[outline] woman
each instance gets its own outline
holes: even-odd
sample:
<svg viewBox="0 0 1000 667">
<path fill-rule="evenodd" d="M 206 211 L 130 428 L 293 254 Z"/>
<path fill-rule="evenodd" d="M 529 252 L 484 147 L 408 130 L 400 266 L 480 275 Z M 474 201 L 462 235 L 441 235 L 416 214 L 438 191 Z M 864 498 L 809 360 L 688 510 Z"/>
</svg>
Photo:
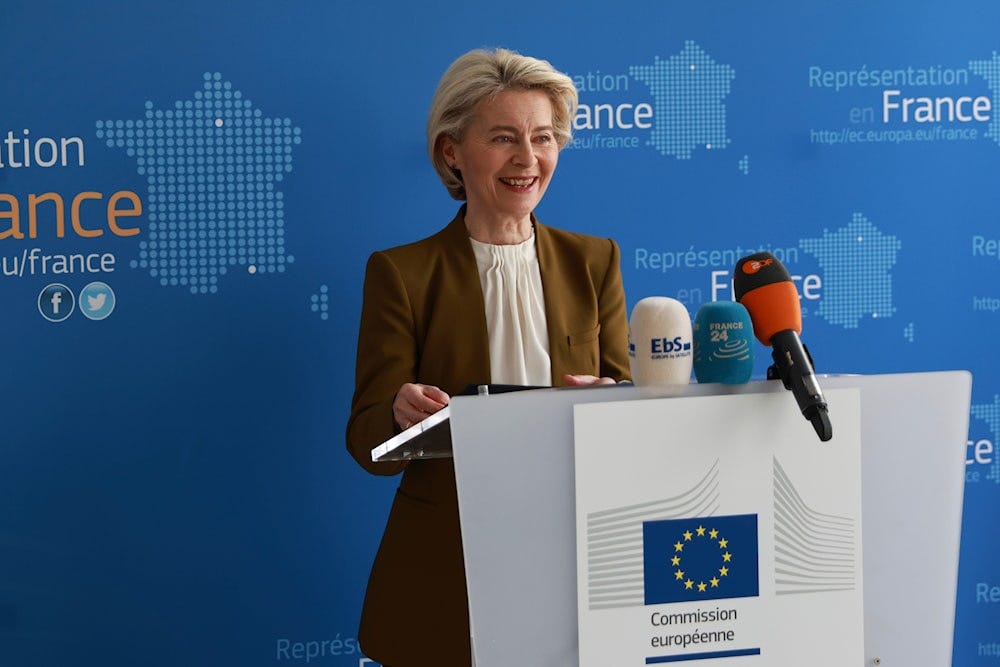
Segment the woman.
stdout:
<svg viewBox="0 0 1000 667">
<path fill-rule="evenodd" d="M 449 404 L 449 397 L 470 384 L 577 385 L 610 383 L 628 378 L 627 317 L 616 242 L 558 230 L 540 224 L 532 214 L 552 178 L 560 151 L 568 142 L 578 97 L 572 81 L 546 62 L 501 50 L 468 52 L 450 65 L 435 93 L 428 123 L 428 147 L 432 163 L 453 198 L 466 201 L 450 224 L 429 239 L 372 254 L 367 265 L 358 349 L 356 386 L 347 432 L 348 449 L 365 470 L 382 475 L 403 474 L 368 584 L 358 637 L 365 654 L 391 667 L 470 665 L 469 620 L 454 473 L 451 459 L 372 464 L 369 451 L 381 442 Z"/>
</svg>

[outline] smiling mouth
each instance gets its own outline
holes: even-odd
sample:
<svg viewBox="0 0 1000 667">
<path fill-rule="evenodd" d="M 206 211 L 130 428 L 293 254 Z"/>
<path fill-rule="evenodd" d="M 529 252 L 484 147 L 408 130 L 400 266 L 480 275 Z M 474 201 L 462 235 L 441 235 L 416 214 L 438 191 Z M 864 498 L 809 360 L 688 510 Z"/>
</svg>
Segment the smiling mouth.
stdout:
<svg viewBox="0 0 1000 667">
<path fill-rule="evenodd" d="M 522 189 L 531 187 L 538 180 L 537 177 L 519 178 L 502 177 L 498 179 L 506 185 L 515 188 Z"/>
</svg>

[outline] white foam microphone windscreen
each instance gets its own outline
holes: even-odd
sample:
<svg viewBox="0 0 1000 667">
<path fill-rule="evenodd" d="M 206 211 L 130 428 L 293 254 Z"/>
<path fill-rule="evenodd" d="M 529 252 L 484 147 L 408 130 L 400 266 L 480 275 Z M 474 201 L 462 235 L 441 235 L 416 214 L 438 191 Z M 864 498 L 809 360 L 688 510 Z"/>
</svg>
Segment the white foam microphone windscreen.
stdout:
<svg viewBox="0 0 1000 667">
<path fill-rule="evenodd" d="M 629 324 L 629 351 L 632 379 L 635 386 L 656 386 L 686 384 L 690 382 L 692 371 L 692 324 L 689 312 L 680 301 L 666 297 L 645 297 L 633 306 Z"/>
</svg>

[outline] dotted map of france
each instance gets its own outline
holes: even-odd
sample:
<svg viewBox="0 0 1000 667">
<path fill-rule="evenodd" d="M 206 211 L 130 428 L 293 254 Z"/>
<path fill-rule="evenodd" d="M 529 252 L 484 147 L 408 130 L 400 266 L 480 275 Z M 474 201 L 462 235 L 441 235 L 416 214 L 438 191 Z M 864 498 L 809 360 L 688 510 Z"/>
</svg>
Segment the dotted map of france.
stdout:
<svg viewBox="0 0 1000 667">
<path fill-rule="evenodd" d="M 662 155 L 670 155 L 679 159 L 691 159 L 694 148 L 703 147 L 714 149 L 723 149 L 731 142 L 726 134 L 726 108 L 724 102 L 736 73 L 729 65 L 717 63 L 693 41 L 687 41 L 683 50 L 665 60 L 656 57 L 654 64 L 632 66 L 629 71 L 635 79 L 647 85 L 652 93 L 656 111 L 650 142 Z"/>
<path fill-rule="evenodd" d="M 194 294 L 216 293 L 220 277 L 236 267 L 251 273 L 282 273 L 295 258 L 286 253 L 283 193 L 276 187 L 292 169 L 292 148 L 301 142 L 301 131 L 287 118 L 267 117 L 218 73 L 205 73 L 202 88 L 169 109 L 157 109 L 147 101 L 145 115 L 140 119 L 96 121 L 96 135 L 110 147 L 124 149 L 129 157 L 135 158 L 139 175 L 146 177 L 149 227 L 148 238 L 139 244 L 139 255 L 131 266 L 145 271 L 162 285 L 187 287 Z"/>
<path fill-rule="evenodd" d="M 856 328 L 864 317 L 891 317 L 896 310 L 893 300 L 891 269 L 895 266 L 901 243 L 896 237 L 882 233 L 862 214 L 856 212 L 847 226 L 833 232 L 825 231 L 822 237 L 800 240 L 800 247 L 817 258 L 829 286 L 825 291 L 817 313 L 830 323 L 849 328 Z"/>
</svg>

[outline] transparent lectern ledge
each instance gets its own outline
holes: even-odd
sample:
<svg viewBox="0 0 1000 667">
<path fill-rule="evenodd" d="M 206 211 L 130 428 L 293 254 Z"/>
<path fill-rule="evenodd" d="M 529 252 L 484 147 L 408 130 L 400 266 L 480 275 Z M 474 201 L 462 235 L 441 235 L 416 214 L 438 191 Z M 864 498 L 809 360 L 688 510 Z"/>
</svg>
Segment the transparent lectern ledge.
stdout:
<svg viewBox="0 0 1000 667">
<path fill-rule="evenodd" d="M 452 454 L 452 445 L 450 431 L 450 405 L 382 443 L 371 451 L 372 462 L 438 458 L 450 458 Z M 546 387 L 497 384 L 483 385 L 470 383 L 458 396 L 488 396 L 528 390 L 543 390 L 552 388 Z"/>
<path fill-rule="evenodd" d="M 445 458 L 451 456 L 450 421 L 450 406 L 446 406 L 439 411 L 387 440 L 371 451 L 372 462 L 405 460 L 415 458 Z"/>
</svg>

